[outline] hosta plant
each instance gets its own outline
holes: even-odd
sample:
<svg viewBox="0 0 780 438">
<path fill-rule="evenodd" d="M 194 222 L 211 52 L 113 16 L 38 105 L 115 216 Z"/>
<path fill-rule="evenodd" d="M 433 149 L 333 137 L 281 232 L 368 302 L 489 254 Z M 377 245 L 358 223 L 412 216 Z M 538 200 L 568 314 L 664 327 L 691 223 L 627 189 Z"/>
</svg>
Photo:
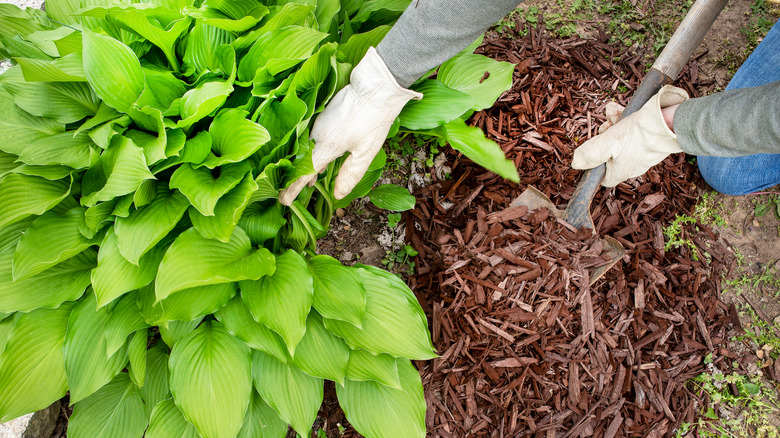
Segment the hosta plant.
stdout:
<svg viewBox="0 0 780 438">
<path fill-rule="evenodd" d="M 400 187 L 381 186 L 371 191 L 385 164 L 383 153 L 348 198 L 336 201 L 331 188 L 342 160 L 335 162 L 288 208 L 277 202 L 278 192 L 300 176 L 312 173 L 310 125 L 332 96 L 347 83 L 351 69 L 386 33 L 410 0 L 306 0 L 283 2 L 248 0 L 152 0 L 145 2 L 94 0 L 50 0 L 45 12 L 0 4 L 0 54 L 14 64 L 0 78 L 0 423 L 42 408 L 69 393 L 74 408 L 67 432 L 70 437 L 284 437 L 290 426 L 302 436 L 308 435 L 323 399 L 324 380 L 333 380 L 340 405 L 355 428 L 366 437 L 424 437 L 424 390 L 411 361 L 434 358 L 425 316 L 410 289 L 397 277 L 372 266 L 344 266 L 330 256 L 315 254 L 316 240 L 325 234 L 334 209 L 368 193 L 375 204 L 396 210 L 412 208 L 415 199 Z M 406 107 L 392 131 L 422 133 L 442 138 L 476 162 L 514 180 L 518 174 L 499 148 L 463 121 L 471 112 L 488 106 L 511 84 L 512 66 L 465 52 L 413 86 L 426 97 Z"/>
</svg>

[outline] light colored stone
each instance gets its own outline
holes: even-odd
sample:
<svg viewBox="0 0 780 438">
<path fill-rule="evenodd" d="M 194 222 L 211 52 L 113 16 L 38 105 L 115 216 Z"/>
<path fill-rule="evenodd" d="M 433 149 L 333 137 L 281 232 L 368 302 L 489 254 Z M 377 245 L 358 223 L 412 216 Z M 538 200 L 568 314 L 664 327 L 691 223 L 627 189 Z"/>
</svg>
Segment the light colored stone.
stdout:
<svg viewBox="0 0 780 438">
<path fill-rule="evenodd" d="M 45 1 L 43 0 L 0 0 L 0 3 L 10 3 L 15 5 L 23 9 L 29 7 L 39 9 L 43 9 Z"/>
<path fill-rule="evenodd" d="M 33 415 L 34 414 L 29 414 L 4 423 L 0 424 L 0 438 L 21 438 L 29 423 Z"/>
<path fill-rule="evenodd" d="M 47 438 L 51 436 L 56 426 L 61 409 L 61 405 L 60 401 L 56 401 L 47 408 L 37 412 L 29 414 L 23 416 L 5 423 L 0 424 L 0 438 Z"/>
</svg>

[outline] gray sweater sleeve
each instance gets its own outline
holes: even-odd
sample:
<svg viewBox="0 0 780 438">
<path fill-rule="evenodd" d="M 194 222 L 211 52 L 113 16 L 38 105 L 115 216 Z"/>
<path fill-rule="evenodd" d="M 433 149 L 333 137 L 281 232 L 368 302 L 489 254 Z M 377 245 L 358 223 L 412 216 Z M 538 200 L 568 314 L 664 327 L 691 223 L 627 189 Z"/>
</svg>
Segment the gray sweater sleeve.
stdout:
<svg viewBox="0 0 780 438">
<path fill-rule="evenodd" d="M 762 153 L 780 153 L 780 80 L 756 87 L 730 90 L 686 101 L 676 111 L 674 117 L 674 128 L 680 148 L 687 153 L 694 155 L 723 156 L 741 156 Z"/>
<path fill-rule="evenodd" d="M 377 48 L 379 54 L 401 86 L 407 87 L 426 73 L 458 53 L 473 42 L 491 26 L 517 7 L 521 0 L 413 0 L 405 11 Z"/>
</svg>

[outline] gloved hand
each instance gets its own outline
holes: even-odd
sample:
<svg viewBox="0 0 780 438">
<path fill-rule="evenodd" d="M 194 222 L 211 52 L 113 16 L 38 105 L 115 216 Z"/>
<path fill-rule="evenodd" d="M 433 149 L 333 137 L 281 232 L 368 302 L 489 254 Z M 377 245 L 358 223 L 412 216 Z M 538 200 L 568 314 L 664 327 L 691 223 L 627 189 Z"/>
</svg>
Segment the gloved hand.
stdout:
<svg viewBox="0 0 780 438">
<path fill-rule="evenodd" d="M 351 73 L 350 83 L 337 93 L 316 120 L 311 132 L 311 138 L 315 144 L 312 154 L 313 168 L 319 173 L 323 171 L 329 163 L 347 152 L 351 153 L 342 166 L 335 182 L 334 195 L 338 200 L 347 196 L 358 183 L 381 148 L 393 122 L 409 99 L 421 100 L 422 94 L 404 88 L 399 85 L 375 49 L 372 46 Z M 300 178 L 280 193 L 279 201 L 285 205 L 290 205 L 306 184 L 313 185 L 317 178 L 317 174 L 311 174 Z"/>
<path fill-rule="evenodd" d="M 662 114 L 662 109 L 679 104 L 687 100 L 689 96 L 683 89 L 666 85 L 640 109 L 624 119 L 620 119 L 624 107 L 614 103 L 608 104 L 606 110 L 608 120 L 599 131 L 599 135 L 587 141 L 575 150 L 572 165 L 574 169 L 590 169 L 606 162 L 606 172 L 602 185 L 606 187 L 612 187 L 625 180 L 642 175 L 651 167 L 660 162 L 671 153 L 682 152 L 678 144 L 676 135 L 667 125 Z"/>
</svg>

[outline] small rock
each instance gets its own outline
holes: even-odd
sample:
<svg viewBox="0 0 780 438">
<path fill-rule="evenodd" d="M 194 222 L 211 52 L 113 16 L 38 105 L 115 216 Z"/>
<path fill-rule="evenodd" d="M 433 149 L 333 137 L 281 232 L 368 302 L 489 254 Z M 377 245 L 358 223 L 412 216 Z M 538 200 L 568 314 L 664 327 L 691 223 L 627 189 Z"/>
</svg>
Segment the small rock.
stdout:
<svg viewBox="0 0 780 438">
<path fill-rule="evenodd" d="M 345 251 L 341 254 L 340 259 L 343 262 L 351 261 L 353 257 L 353 253 L 349 251 Z"/>
<path fill-rule="evenodd" d="M 336 209 L 335 213 L 338 218 L 342 218 L 344 217 L 346 213 L 344 209 L 343 208 L 339 208 L 337 209 Z"/>
</svg>

